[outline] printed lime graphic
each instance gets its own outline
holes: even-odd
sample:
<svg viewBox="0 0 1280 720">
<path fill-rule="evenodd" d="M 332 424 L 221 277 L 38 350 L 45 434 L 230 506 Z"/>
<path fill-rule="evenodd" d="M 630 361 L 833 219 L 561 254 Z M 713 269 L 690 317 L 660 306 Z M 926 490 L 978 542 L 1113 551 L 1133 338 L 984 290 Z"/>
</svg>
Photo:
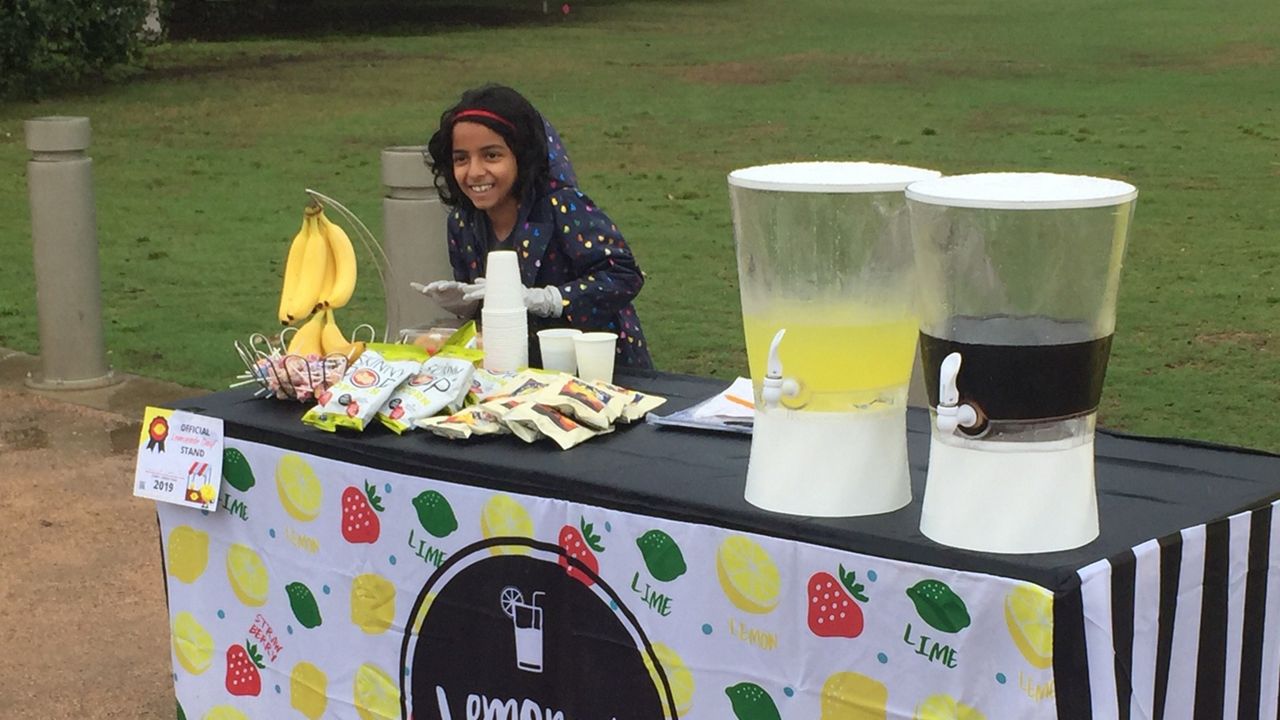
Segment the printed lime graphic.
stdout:
<svg viewBox="0 0 1280 720">
<path fill-rule="evenodd" d="M 390 581 L 379 575 L 371 573 L 359 575 L 354 579 L 351 591 L 351 621 L 367 634 L 376 635 L 385 632 L 391 625 L 395 610 L 395 587 Z"/>
<path fill-rule="evenodd" d="M 684 716 L 691 710 L 694 691 L 694 680 L 692 674 L 676 651 L 662 642 L 654 642 L 652 647 L 671 689 L 677 716 Z M 673 716 L 666 704 L 665 693 L 661 692 L 662 685 L 649 656 L 646 652 L 643 656 L 645 665 L 659 690 L 659 695 L 664 706 L 665 716 L 669 718 Z"/>
<path fill-rule="evenodd" d="M 236 490 L 243 492 L 247 491 L 255 485 L 255 479 L 251 468 L 245 456 L 236 448 L 224 448 L 222 472 L 224 481 Z"/>
<path fill-rule="evenodd" d="M 210 667 L 214 654 L 214 645 L 212 637 L 190 612 L 182 611 L 174 617 L 172 632 L 172 644 L 175 655 L 180 666 L 193 675 L 203 674 Z"/>
<path fill-rule="evenodd" d="M 733 712 L 737 720 L 781 720 L 780 714 L 775 703 L 769 694 L 757 684 L 746 682 L 742 682 L 725 689 L 731 703 Z"/>
<path fill-rule="evenodd" d="M 310 720 L 317 720 L 323 715 L 327 705 L 327 678 L 324 672 L 311 663 L 303 661 L 296 664 L 290 674 L 290 705 Z"/>
<path fill-rule="evenodd" d="M 362 720 L 398 720 L 400 716 L 400 702 L 398 686 L 388 674 L 373 664 L 365 663 L 357 670 L 353 685 L 354 702 L 357 712 Z"/>
<path fill-rule="evenodd" d="M 249 720 L 247 715 L 233 707 L 226 705 L 220 705 L 212 708 L 204 716 L 203 720 Z"/>
<path fill-rule="evenodd" d="M 729 536 L 719 547 L 716 558 L 717 575 L 722 589 L 730 602 L 743 611 L 754 613 L 768 613 L 777 606 L 780 587 L 779 571 L 769 555 L 759 544 L 743 536 Z"/>
<path fill-rule="evenodd" d="M 306 585 L 300 582 L 294 582 L 287 585 L 285 589 L 289 600 L 290 606 L 298 622 L 305 628 L 314 628 L 321 625 L 322 621 L 317 602 L 314 595 Z"/>
<path fill-rule="evenodd" d="M 447 499 L 437 491 L 429 490 L 418 495 L 412 501 L 423 529 L 435 537 L 440 538 L 446 537 L 458 528 L 458 523 L 454 513 Z"/>
<path fill-rule="evenodd" d="M 507 495 L 499 494 L 492 497 L 484 506 L 481 516 L 481 531 L 484 538 L 505 537 L 533 537 L 533 523 L 528 513 L 519 502 Z M 488 548 L 491 555 L 515 554 L 528 554 L 529 548 L 521 546 Z"/>
<path fill-rule="evenodd" d="M 941 632 L 956 633 L 970 625 L 971 620 L 963 600 L 944 583 L 933 579 L 924 579 L 906 590 L 907 596 L 912 600 L 919 615 L 929 626 Z"/>
<path fill-rule="evenodd" d="M 285 454 L 280 458 L 276 470 L 276 483 L 282 506 L 291 517 L 303 522 L 314 520 L 319 513 L 323 496 L 321 484 L 310 465 L 301 457 L 293 454 Z"/>
<path fill-rule="evenodd" d="M 684 558 L 677 544 L 671 536 L 661 530 L 653 529 L 645 533 L 636 540 L 646 566 L 653 577 L 659 581 L 668 582 L 685 573 L 687 568 Z"/>
<path fill-rule="evenodd" d="M 1024 584 L 1016 587 L 1007 594 L 1004 604 L 1006 624 L 1012 640 L 1027 662 L 1038 669 L 1047 669 L 1052 665 L 1053 649 L 1053 617 L 1052 596 L 1046 591 L 1034 585 Z"/>
<path fill-rule="evenodd" d="M 870 677 L 854 672 L 836 672 L 825 681 L 821 691 L 821 710 L 819 720 L 885 720 L 887 713 L 888 690 L 884 684 Z"/>
<path fill-rule="evenodd" d="M 186 720 L 186 716 L 180 703 L 176 703 L 176 720 Z"/>
<path fill-rule="evenodd" d="M 260 607 L 266 603 L 269 583 L 267 570 L 260 556 L 253 549 L 241 544 L 233 544 L 228 551 L 226 559 L 226 568 L 231 587 L 237 598 L 246 605 L 252 607 Z"/>
<path fill-rule="evenodd" d="M 191 584 L 200 577 L 207 567 L 209 539 L 208 534 L 185 525 L 176 527 L 170 532 L 166 549 L 168 571 L 171 576 L 185 583 Z"/>
<path fill-rule="evenodd" d="M 986 720 L 985 715 L 973 707 L 961 703 L 951 696 L 943 694 L 929 696 L 916 707 L 912 720 Z"/>
</svg>

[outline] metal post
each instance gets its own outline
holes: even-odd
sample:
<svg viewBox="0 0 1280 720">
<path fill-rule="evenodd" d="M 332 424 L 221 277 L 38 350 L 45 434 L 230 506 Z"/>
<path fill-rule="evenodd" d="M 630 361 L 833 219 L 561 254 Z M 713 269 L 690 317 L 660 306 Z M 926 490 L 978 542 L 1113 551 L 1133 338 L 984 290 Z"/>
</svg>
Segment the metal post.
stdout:
<svg viewBox="0 0 1280 720">
<path fill-rule="evenodd" d="M 86 155 L 91 133 L 88 117 L 44 117 L 25 121 L 26 144 L 33 158 L 27 163 L 41 363 L 39 373 L 28 376 L 27 386 L 44 390 L 75 390 L 103 387 L 119 381 L 107 363 L 103 335 L 99 262 L 92 175 L 92 160 Z"/>
<path fill-rule="evenodd" d="M 434 280 L 453 279 L 448 257 L 446 226 L 448 210 L 440 201 L 424 158 L 425 147 L 419 146 L 387 147 L 381 153 L 382 181 L 387 190 L 383 202 L 384 224 L 383 248 L 389 263 L 386 279 L 386 300 L 387 326 L 393 335 L 401 329 L 456 324 L 457 320 L 428 299 L 410 288 L 410 282 L 428 283 Z"/>
</svg>

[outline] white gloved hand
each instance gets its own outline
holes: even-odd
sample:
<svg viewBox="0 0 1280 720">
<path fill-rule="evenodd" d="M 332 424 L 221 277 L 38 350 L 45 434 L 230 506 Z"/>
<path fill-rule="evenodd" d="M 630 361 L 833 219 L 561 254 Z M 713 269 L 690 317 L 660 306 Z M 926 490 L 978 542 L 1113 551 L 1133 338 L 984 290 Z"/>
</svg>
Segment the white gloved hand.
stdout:
<svg viewBox="0 0 1280 720">
<path fill-rule="evenodd" d="M 523 298 L 526 309 L 535 316 L 546 318 L 560 317 L 563 311 L 562 297 L 558 289 L 554 285 L 541 288 L 523 288 Z M 484 299 L 486 290 L 486 279 L 482 277 L 477 279 L 473 285 L 463 285 L 463 298 L 468 301 L 477 302 Z"/>
<path fill-rule="evenodd" d="M 425 285 L 415 282 L 410 284 L 413 289 L 429 297 L 447 311 L 461 317 L 470 317 L 474 315 L 479 301 L 468 299 L 465 294 L 471 286 L 458 281 L 446 280 L 438 280 Z"/>
</svg>

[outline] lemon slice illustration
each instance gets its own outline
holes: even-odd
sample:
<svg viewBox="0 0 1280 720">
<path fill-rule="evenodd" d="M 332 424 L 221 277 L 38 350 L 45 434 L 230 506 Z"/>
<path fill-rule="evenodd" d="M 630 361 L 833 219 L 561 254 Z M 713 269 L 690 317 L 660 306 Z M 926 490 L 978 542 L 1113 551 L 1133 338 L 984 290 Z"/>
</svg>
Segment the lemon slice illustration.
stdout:
<svg viewBox="0 0 1280 720">
<path fill-rule="evenodd" d="M 493 496 L 484 506 L 481 516 L 481 530 L 483 537 L 487 538 L 516 536 L 532 538 L 533 534 L 533 523 L 528 513 L 520 503 L 508 495 L 499 494 Z M 489 551 L 492 555 L 515 554 L 528 554 L 528 547 L 489 547 Z"/>
<path fill-rule="evenodd" d="M 377 574 L 370 573 L 358 576 L 354 579 L 351 591 L 351 618 L 353 623 L 366 633 L 375 635 L 385 632 L 391 625 L 395 611 L 395 587 L 390 581 Z"/>
<path fill-rule="evenodd" d="M 961 703 L 951 696 L 943 694 L 938 694 L 927 698 L 917 706 L 912 720 L 986 720 L 985 715 L 973 707 Z"/>
<path fill-rule="evenodd" d="M 314 471 L 304 459 L 297 455 L 285 454 L 280 458 L 276 470 L 276 483 L 282 506 L 291 517 L 306 523 L 316 518 L 320 510 L 323 496 L 322 487 Z"/>
<path fill-rule="evenodd" d="M 179 664 L 186 670 L 194 675 L 198 675 L 206 671 L 211 666 L 214 650 L 212 637 L 190 612 L 182 611 L 174 617 L 172 632 L 172 645 Z"/>
<path fill-rule="evenodd" d="M 239 544 L 233 544 L 228 551 L 226 561 L 227 574 L 233 591 L 240 601 L 249 607 L 260 607 L 266 603 L 269 583 L 267 570 L 260 556 L 249 547 Z"/>
<path fill-rule="evenodd" d="M 221 705 L 211 708 L 205 715 L 203 720 L 248 720 L 248 716 L 235 708 L 227 705 Z"/>
<path fill-rule="evenodd" d="M 1048 592 L 1034 585 L 1024 584 L 1016 587 L 1006 595 L 1004 606 L 1006 623 L 1011 639 L 1028 663 L 1039 669 L 1047 669 L 1052 665 L 1053 637 L 1053 599 Z"/>
<path fill-rule="evenodd" d="M 327 678 L 323 671 L 311 663 L 303 661 L 296 664 L 290 674 L 290 705 L 311 720 L 317 720 L 323 715 L 327 705 Z"/>
<path fill-rule="evenodd" d="M 393 720 L 400 718 L 399 691 L 396 684 L 388 674 L 373 664 L 367 663 L 360 666 L 356 673 L 353 685 L 354 702 L 357 712 L 362 720 Z"/>
<path fill-rule="evenodd" d="M 209 537 L 206 533 L 187 526 L 177 526 L 169 533 L 166 550 L 168 574 L 182 582 L 190 584 L 199 578 L 207 568 Z"/>
<path fill-rule="evenodd" d="M 678 716 L 684 716 L 691 710 L 694 691 L 694 680 L 692 674 L 676 651 L 661 642 L 654 642 L 652 648 L 663 670 L 672 692 Z M 666 706 L 666 696 L 662 689 L 648 652 L 643 655 L 645 665 L 659 690 L 659 695 L 662 700 L 665 716 L 669 718 L 673 715 Z"/>
<path fill-rule="evenodd" d="M 885 720 L 887 713 L 888 690 L 884 684 L 870 677 L 852 672 L 837 672 L 830 676 L 822 686 L 820 720 Z"/>
<path fill-rule="evenodd" d="M 780 579 L 778 569 L 768 554 L 759 544 L 744 536 L 730 536 L 719 547 L 716 558 L 717 575 L 723 591 L 732 604 L 745 612 L 758 613 L 768 613 L 777 606 L 780 587 Z"/>
</svg>

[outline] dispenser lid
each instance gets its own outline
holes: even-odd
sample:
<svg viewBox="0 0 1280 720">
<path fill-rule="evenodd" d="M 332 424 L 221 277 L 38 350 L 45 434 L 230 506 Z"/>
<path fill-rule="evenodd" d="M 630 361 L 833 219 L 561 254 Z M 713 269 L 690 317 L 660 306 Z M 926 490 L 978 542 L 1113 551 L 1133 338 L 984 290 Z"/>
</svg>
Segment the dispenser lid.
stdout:
<svg viewBox="0 0 1280 720">
<path fill-rule="evenodd" d="M 898 192 L 913 183 L 939 177 L 941 172 L 908 166 L 867 162 L 798 162 L 756 166 L 735 170 L 728 175 L 729 185 L 756 190 L 814 193 L 853 193 Z"/>
<path fill-rule="evenodd" d="M 944 177 L 914 183 L 906 188 L 906 197 L 914 201 L 943 206 L 986 209 L 1075 209 L 1105 207 L 1126 203 L 1136 198 L 1137 190 L 1133 185 L 1117 180 L 1087 176 L 1046 173 L 984 173 Z"/>
</svg>

